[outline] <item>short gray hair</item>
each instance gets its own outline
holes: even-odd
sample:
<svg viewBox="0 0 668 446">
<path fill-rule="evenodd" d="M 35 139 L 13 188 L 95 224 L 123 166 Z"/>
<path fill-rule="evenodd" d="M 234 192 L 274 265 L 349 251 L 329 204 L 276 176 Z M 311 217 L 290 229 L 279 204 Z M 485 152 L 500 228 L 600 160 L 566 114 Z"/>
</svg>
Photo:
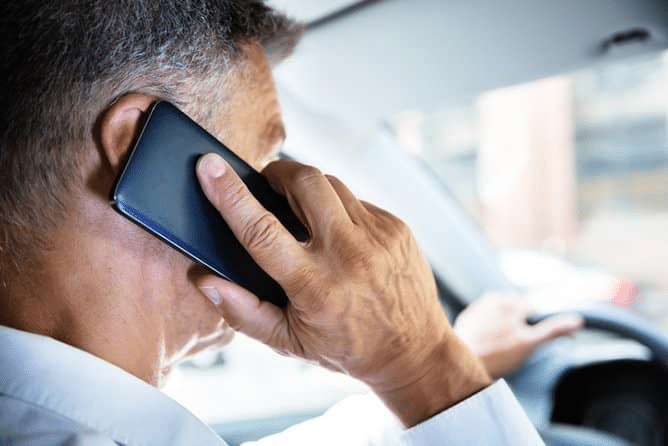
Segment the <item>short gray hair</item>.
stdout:
<svg viewBox="0 0 668 446">
<path fill-rule="evenodd" d="M 273 61 L 286 56 L 299 39 L 302 27 L 270 8 L 261 0 L 5 0 L 0 6 L 0 69 L 0 99 L 0 250 L 14 260 L 28 249 L 43 242 L 50 227 L 67 208 L 66 198 L 69 193 L 95 122 L 102 110 L 118 96 L 129 91 L 141 91 L 176 100 L 183 83 L 215 71 L 228 70 L 241 54 L 243 44 L 253 40 L 264 46 Z"/>
</svg>

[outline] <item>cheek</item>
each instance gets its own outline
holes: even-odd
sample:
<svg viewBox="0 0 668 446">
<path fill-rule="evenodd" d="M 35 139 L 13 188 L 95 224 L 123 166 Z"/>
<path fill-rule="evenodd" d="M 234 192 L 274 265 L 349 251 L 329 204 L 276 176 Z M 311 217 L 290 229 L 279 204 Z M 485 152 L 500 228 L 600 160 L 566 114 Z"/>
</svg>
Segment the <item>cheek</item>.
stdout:
<svg viewBox="0 0 668 446">
<path fill-rule="evenodd" d="M 285 138 L 285 131 L 277 99 L 272 91 L 264 91 L 260 89 L 256 93 L 234 105 L 229 111 L 227 122 L 224 130 L 223 142 L 234 152 L 257 170 L 261 171 L 270 161 L 276 157 Z"/>
<path fill-rule="evenodd" d="M 227 131 L 228 135 L 223 140 L 226 146 L 231 149 L 234 153 L 254 168 L 259 171 L 263 166 L 264 160 L 268 154 L 268 150 L 262 146 L 256 134 L 257 130 L 251 127 L 242 125 L 233 125 Z M 238 122 L 243 118 L 238 118 L 234 121 Z"/>
</svg>

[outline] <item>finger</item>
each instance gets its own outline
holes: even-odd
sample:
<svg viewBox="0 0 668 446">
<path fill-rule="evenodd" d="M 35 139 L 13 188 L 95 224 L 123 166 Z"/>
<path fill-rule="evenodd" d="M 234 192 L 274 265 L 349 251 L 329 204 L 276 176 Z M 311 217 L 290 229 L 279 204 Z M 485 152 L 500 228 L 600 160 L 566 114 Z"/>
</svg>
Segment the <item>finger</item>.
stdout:
<svg viewBox="0 0 668 446">
<path fill-rule="evenodd" d="M 353 223 L 359 224 L 361 219 L 368 215 L 368 212 L 364 205 L 341 180 L 336 177 L 327 174 L 326 177 L 341 201 L 343 206 L 346 210 Z"/>
<path fill-rule="evenodd" d="M 578 314 L 565 314 L 551 317 L 546 319 L 535 325 L 528 328 L 530 335 L 530 343 L 536 347 L 550 341 L 573 333 L 584 327 L 584 321 Z"/>
<path fill-rule="evenodd" d="M 523 321 L 536 311 L 531 303 L 525 299 L 514 293 L 505 291 L 494 291 L 486 294 L 479 301 L 484 303 L 491 311 L 497 312 L 505 317 L 509 318 L 518 319 Z"/>
<path fill-rule="evenodd" d="M 199 159 L 197 165 L 197 175 L 205 195 L 220 213 L 234 234 L 258 265 L 272 277 L 288 292 L 286 286 L 292 282 L 299 271 L 303 271 L 308 264 L 302 247 L 279 221 L 257 201 L 234 171 L 218 154 L 207 154 Z"/>
<path fill-rule="evenodd" d="M 352 222 L 339 196 L 330 182 L 317 168 L 306 166 L 294 161 L 281 160 L 270 164 L 263 171 L 268 180 L 282 193 L 287 197 L 291 205 L 295 207 L 304 218 L 308 227 L 312 230 L 314 236 L 329 234 L 333 224 L 348 224 Z"/>
<path fill-rule="evenodd" d="M 282 346 L 284 342 L 282 334 L 286 325 L 284 312 L 277 307 L 267 302 L 259 300 L 256 296 L 238 285 L 215 276 L 209 275 L 197 284 L 201 292 L 213 303 L 229 325 L 234 329 L 273 347 Z"/>
</svg>

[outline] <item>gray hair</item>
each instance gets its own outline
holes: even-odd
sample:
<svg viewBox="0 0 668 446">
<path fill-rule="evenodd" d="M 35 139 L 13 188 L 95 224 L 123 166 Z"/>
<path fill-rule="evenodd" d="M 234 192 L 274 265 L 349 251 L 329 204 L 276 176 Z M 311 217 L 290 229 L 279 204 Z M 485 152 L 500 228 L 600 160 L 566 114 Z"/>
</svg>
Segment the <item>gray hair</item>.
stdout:
<svg viewBox="0 0 668 446">
<path fill-rule="evenodd" d="M 0 152 L 0 252 L 16 260 L 30 248 L 45 243 L 49 229 L 67 209 L 67 196 L 76 180 L 79 165 L 99 114 L 120 95 L 132 91 L 139 91 L 178 101 L 192 80 L 228 71 L 241 55 L 243 45 L 252 40 L 259 42 L 274 62 L 288 55 L 301 35 L 302 27 L 269 8 L 260 0 L 5 0 L 0 6 L 0 69 L 1 73 Z"/>
</svg>

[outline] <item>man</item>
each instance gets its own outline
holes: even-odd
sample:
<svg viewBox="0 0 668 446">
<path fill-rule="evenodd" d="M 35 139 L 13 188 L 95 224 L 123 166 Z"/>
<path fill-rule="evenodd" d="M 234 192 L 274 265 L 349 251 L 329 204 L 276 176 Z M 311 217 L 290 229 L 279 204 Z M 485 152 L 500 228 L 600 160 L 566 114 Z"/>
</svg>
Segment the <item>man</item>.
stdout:
<svg viewBox="0 0 668 446">
<path fill-rule="evenodd" d="M 340 181 L 294 162 L 272 162 L 285 136 L 268 63 L 286 55 L 299 34 L 299 28 L 258 1 L 136 0 L 129 2 L 74 0 L 51 2 L 29 0 L 1 5 L 3 100 L 0 155 L 0 280 L 0 444 L 221 444 L 220 440 L 204 425 L 155 389 L 179 360 L 209 346 L 225 344 L 237 329 L 287 354 L 294 354 L 364 380 L 407 429 L 404 439 L 415 444 L 443 443 L 488 444 L 541 444 L 503 381 L 493 384 L 481 363 L 455 334 L 440 307 L 431 273 L 407 227 L 393 216 L 354 197 Z M 309 241 L 299 244 L 254 200 L 231 169 L 217 156 L 207 155 L 198 161 L 197 172 L 202 188 L 253 257 L 285 290 L 291 302 L 284 311 L 213 275 L 116 213 L 108 203 L 109 192 L 150 106 L 163 97 L 175 103 L 266 176 L 286 196 L 311 233 Z"/>
</svg>

